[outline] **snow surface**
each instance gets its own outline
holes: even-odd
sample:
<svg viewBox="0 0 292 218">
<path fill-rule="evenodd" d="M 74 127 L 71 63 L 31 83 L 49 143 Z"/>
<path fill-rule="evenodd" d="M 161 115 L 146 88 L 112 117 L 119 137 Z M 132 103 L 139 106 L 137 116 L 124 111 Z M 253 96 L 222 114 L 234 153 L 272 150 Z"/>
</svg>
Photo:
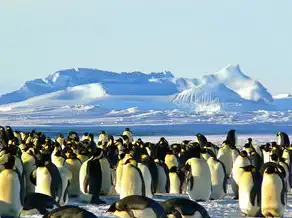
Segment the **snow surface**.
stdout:
<svg viewBox="0 0 292 218">
<path fill-rule="evenodd" d="M 217 200 L 204 202 L 200 202 L 208 212 L 211 217 L 217 217 L 215 218 L 224 217 L 243 217 L 239 210 L 238 200 L 233 200 L 233 195 L 230 184 L 228 190 L 228 194 L 221 200 Z M 104 218 L 110 218 L 117 217 L 112 214 L 106 213 L 107 210 L 112 203 L 120 198 L 117 196 L 102 196 L 101 198 L 107 202 L 103 205 L 98 205 L 86 204 L 80 203 L 77 198 L 70 200 L 69 205 L 78 205 L 92 212 L 99 217 Z M 239 135 L 239 146 L 246 142 L 248 137 L 252 137 L 254 142 L 258 145 L 262 143 L 268 142 L 276 140 L 276 135 Z M 193 140 L 195 136 L 174 136 L 165 138 L 171 143 L 180 142 L 183 140 Z M 160 202 L 173 197 L 182 197 L 187 198 L 186 195 L 157 194 L 153 198 L 159 202 Z M 224 139 L 225 139 L 226 135 L 207 135 L 208 140 L 216 144 L 221 144 Z M 288 201 L 284 217 L 292 217 L 292 195 L 290 192 L 288 195 Z M 157 142 L 161 136 L 149 137 L 140 136 L 136 136 L 136 138 L 141 137 L 145 141 Z M 40 215 L 35 215 L 31 216 L 22 216 L 27 217 L 38 218 L 43 217 Z"/>
</svg>

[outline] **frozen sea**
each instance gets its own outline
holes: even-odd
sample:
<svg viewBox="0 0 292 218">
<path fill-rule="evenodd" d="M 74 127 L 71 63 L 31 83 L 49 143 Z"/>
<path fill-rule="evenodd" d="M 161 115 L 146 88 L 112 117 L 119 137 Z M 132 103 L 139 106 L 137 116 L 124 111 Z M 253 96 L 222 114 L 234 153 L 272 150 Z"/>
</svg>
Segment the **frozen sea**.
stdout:
<svg viewBox="0 0 292 218">
<path fill-rule="evenodd" d="M 200 202 L 201 206 L 202 204 L 208 212 L 211 217 L 243 217 L 239 210 L 238 200 L 233 200 L 233 194 L 230 185 L 228 188 L 228 194 L 221 200 L 216 200 L 205 202 Z M 99 217 L 117 217 L 112 214 L 106 213 L 107 210 L 112 203 L 119 199 L 119 196 L 102 196 L 101 198 L 106 201 L 106 204 L 96 206 L 96 205 L 80 203 L 78 199 L 70 199 L 69 205 L 78 205 L 92 212 Z M 239 146 L 243 144 L 247 139 L 248 137 L 252 137 L 257 146 L 263 143 L 268 142 L 276 140 L 275 134 L 257 135 L 252 135 L 242 134 L 238 136 Z M 167 136 L 166 139 L 171 143 L 180 142 L 188 139 L 193 140 L 195 136 Z M 185 195 L 155 194 L 154 199 L 160 202 L 173 197 L 182 197 L 187 198 L 187 196 Z M 208 140 L 216 144 L 221 144 L 224 139 L 225 139 L 225 135 L 206 135 Z M 292 217 L 292 193 L 288 193 L 288 202 L 284 218 L 285 217 Z M 161 136 L 135 136 L 135 138 L 141 137 L 143 141 L 157 142 Z M 40 218 L 42 215 L 35 215 L 31 216 L 22 216 L 25 217 L 31 217 Z"/>
</svg>

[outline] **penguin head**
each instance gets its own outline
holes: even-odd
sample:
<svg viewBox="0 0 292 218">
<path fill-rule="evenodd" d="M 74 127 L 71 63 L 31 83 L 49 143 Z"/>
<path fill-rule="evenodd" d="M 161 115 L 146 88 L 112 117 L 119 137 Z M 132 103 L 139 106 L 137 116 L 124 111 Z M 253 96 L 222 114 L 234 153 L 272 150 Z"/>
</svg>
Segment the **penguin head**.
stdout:
<svg viewBox="0 0 292 218">
<path fill-rule="evenodd" d="M 275 162 L 278 162 L 279 160 L 279 156 L 275 153 L 274 153 L 270 155 L 271 160 Z"/>
<path fill-rule="evenodd" d="M 4 168 L 6 169 L 10 169 L 10 170 L 14 169 L 15 163 L 15 157 L 11 155 L 8 155 L 8 159 L 7 159 L 6 163 L 3 164 Z"/>
<path fill-rule="evenodd" d="M 129 128 L 125 128 L 124 132 L 125 131 L 130 131 L 130 129 Z"/>
<path fill-rule="evenodd" d="M 203 134 L 199 133 L 196 135 L 198 141 L 201 146 L 206 146 L 204 145 L 208 142 L 207 139 Z"/>
<path fill-rule="evenodd" d="M 247 151 L 243 150 L 240 152 L 240 156 L 243 157 L 248 157 L 248 155 Z"/>
</svg>

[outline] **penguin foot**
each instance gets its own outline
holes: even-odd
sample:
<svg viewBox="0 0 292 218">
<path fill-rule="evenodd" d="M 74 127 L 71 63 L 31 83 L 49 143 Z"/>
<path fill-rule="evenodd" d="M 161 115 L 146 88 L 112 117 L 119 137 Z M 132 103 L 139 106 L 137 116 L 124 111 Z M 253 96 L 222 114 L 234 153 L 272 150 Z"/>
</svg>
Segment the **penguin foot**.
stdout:
<svg viewBox="0 0 292 218">
<path fill-rule="evenodd" d="M 238 200 L 239 199 L 238 196 L 236 196 L 232 199 L 234 200 Z"/>
<path fill-rule="evenodd" d="M 106 202 L 102 200 L 97 197 L 92 197 L 91 201 L 90 202 L 90 203 L 95 204 L 105 204 Z"/>
</svg>

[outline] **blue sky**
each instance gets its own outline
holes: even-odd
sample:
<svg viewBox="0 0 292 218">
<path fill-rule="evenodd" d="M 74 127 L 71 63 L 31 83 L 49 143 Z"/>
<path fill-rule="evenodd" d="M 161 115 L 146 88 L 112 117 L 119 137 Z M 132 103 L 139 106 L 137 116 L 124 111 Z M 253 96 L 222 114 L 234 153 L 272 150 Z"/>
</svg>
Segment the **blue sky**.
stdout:
<svg viewBox="0 0 292 218">
<path fill-rule="evenodd" d="M 0 93 L 5 93 L 20 87 L 27 80 L 44 77 L 60 69 L 79 67 L 96 68 L 120 72 L 137 70 L 145 72 L 169 70 L 179 77 L 199 77 L 207 73 L 213 73 L 219 70 L 227 64 L 240 64 L 242 71 L 251 77 L 260 81 L 272 94 L 283 93 L 292 93 L 291 83 L 292 79 L 291 57 L 292 45 L 291 11 L 292 1 L 288 0 L 277 1 L 269 0 L 223 0 L 217 1 L 205 0 L 201 1 L 191 0 L 180 1 L 168 0 L 101 0 L 51 0 L 47 1 L 39 0 L 0 0 Z"/>
</svg>

